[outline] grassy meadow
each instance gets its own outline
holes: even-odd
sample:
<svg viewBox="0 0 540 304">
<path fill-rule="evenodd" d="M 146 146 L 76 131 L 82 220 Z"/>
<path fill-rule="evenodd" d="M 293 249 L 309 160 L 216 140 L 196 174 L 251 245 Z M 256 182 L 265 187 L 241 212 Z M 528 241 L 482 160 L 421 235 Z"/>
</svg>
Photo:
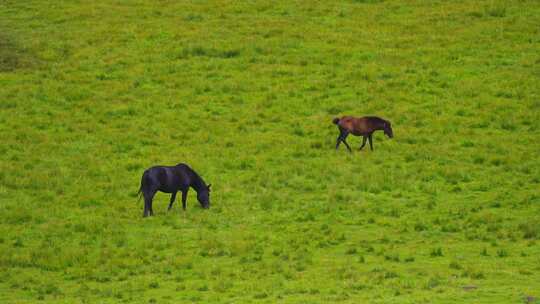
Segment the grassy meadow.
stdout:
<svg viewBox="0 0 540 304">
<path fill-rule="evenodd" d="M 0 303 L 540 303 L 540 2 L 535 0 L 423 1 L 418 0 L 280 1 L 154 1 L 132 0 L 74 1 L 2 0 L 0 8 Z M 158 193 L 154 201 L 155 217 L 142 219 L 143 204 L 136 196 L 143 170 L 154 165 L 171 165 L 187 162 L 212 186 L 210 210 L 201 210 L 193 190 L 189 192 L 187 213 L 182 212 L 179 200 L 168 213 L 169 194 Z M 345 114 L 382 116 L 393 123 L 394 139 L 375 132 L 374 151 L 333 150 L 338 132 L 331 119 Z M 357 150 L 362 138 L 350 136 L 347 142 Z"/>
</svg>

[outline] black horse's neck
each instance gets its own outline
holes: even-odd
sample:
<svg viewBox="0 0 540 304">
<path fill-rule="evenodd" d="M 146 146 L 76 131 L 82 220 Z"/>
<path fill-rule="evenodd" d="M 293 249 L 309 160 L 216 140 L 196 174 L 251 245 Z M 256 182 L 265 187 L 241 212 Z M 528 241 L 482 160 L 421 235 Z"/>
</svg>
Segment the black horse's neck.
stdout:
<svg viewBox="0 0 540 304">
<path fill-rule="evenodd" d="M 204 181 L 195 171 L 191 170 L 192 179 L 191 184 L 191 188 L 192 186 L 194 190 L 198 192 L 207 188 L 206 184 Z"/>
</svg>

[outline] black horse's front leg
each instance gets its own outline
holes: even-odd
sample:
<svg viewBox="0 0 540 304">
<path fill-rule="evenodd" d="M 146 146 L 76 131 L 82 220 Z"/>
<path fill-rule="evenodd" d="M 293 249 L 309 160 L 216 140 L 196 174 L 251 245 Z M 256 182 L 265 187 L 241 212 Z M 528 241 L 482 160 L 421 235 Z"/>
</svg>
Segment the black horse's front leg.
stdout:
<svg viewBox="0 0 540 304">
<path fill-rule="evenodd" d="M 363 139 L 362 144 L 359 149 L 360 150 L 362 150 L 364 147 L 366 143 L 367 138 L 365 137 L 367 136 L 363 136 Z"/>
<path fill-rule="evenodd" d="M 170 203 L 168 207 L 168 210 L 171 210 L 172 207 L 176 197 L 177 192 L 173 192 L 171 196 Z"/>
<path fill-rule="evenodd" d="M 182 205 L 184 212 L 186 209 L 186 203 L 187 199 L 188 189 L 182 191 Z"/>
</svg>

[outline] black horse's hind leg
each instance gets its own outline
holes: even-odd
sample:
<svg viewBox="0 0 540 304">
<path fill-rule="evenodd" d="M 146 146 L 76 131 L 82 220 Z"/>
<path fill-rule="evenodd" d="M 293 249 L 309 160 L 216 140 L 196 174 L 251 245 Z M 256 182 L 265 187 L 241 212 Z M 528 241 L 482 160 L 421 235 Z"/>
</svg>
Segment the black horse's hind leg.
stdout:
<svg viewBox="0 0 540 304">
<path fill-rule="evenodd" d="M 168 209 L 169 210 L 171 209 L 175 200 L 177 192 L 173 192 L 171 196 L 170 203 Z"/>
<path fill-rule="evenodd" d="M 149 200 L 145 194 L 144 201 L 144 206 L 143 217 L 145 217 L 149 216 Z"/>
<path fill-rule="evenodd" d="M 145 217 L 153 215 L 152 205 L 152 201 L 154 196 L 156 192 L 155 190 L 150 190 L 148 191 L 144 191 L 144 196 L 145 204 L 144 208 L 143 217 Z"/>
<path fill-rule="evenodd" d="M 368 138 L 370 147 L 370 148 L 373 152 L 372 138 L 372 134 L 370 134 Z"/>
<path fill-rule="evenodd" d="M 186 209 L 186 203 L 188 191 L 188 189 L 184 190 L 182 190 L 182 205 L 184 212 Z"/>
<path fill-rule="evenodd" d="M 367 136 L 363 136 L 363 139 L 362 144 L 359 149 L 360 150 L 362 150 L 364 147 L 366 143 L 367 138 L 365 137 Z"/>
</svg>

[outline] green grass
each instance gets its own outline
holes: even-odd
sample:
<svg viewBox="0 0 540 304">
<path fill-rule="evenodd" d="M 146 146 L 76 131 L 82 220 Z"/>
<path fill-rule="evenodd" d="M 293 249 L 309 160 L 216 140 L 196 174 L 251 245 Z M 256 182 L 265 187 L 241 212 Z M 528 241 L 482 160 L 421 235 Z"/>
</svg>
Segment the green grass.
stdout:
<svg viewBox="0 0 540 304">
<path fill-rule="evenodd" d="M 0 2 L 0 209 L 0 302 L 5 303 L 277 303 L 521 303 L 540 298 L 540 157 L 540 3 L 536 1 L 417 1 L 267 2 L 99 1 L 7 1 Z M 168 195 L 158 194 L 154 203 L 155 218 L 142 219 L 142 206 L 136 195 L 143 169 L 157 164 L 170 165 L 182 162 L 192 165 L 213 187 L 210 210 L 201 210 L 192 191 L 185 214 L 179 204 L 167 213 Z M 393 123 L 395 138 L 391 140 L 376 132 L 373 151 L 333 151 L 337 131 L 331 119 L 342 114 L 383 116 Z M 362 139 L 350 137 L 347 141 L 357 149 Z"/>
</svg>

